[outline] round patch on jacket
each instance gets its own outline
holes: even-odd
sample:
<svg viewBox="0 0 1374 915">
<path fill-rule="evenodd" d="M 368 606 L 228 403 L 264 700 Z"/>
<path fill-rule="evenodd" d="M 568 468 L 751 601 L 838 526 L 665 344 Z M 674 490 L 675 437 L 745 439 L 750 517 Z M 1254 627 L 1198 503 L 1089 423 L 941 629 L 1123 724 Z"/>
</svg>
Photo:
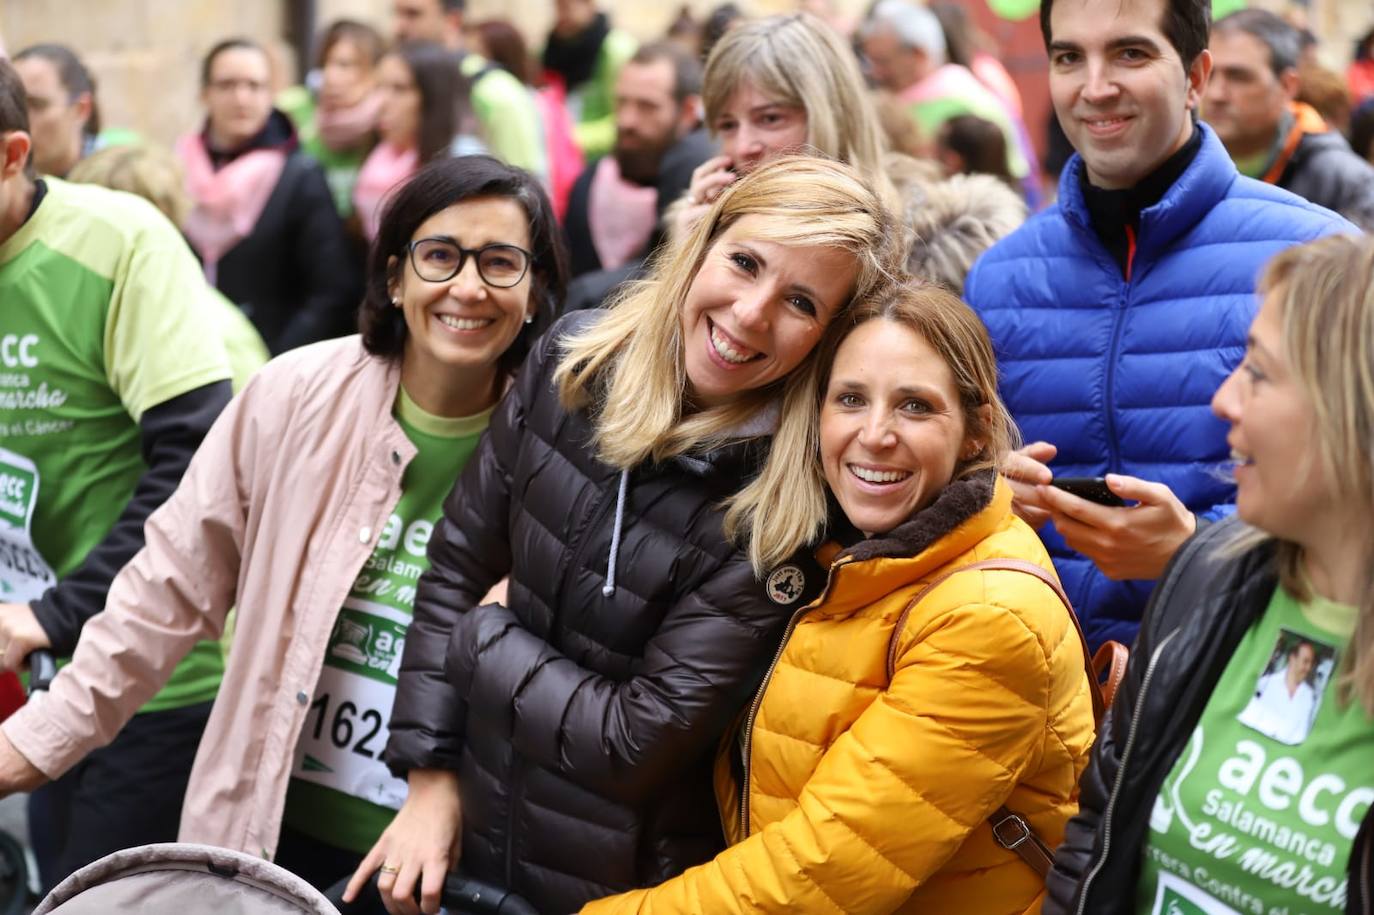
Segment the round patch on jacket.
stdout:
<svg viewBox="0 0 1374 915">
<path fill-rule="evenodd" d="M 766 588 L 769 598 L 776 603 L 784 605 L 796 602 L 802 595 L 805 584 L 805 577 L 802 569 L 794 565 L 785 565 L 777 568 L 770 574 L 766 582 Z"/>
</svg>

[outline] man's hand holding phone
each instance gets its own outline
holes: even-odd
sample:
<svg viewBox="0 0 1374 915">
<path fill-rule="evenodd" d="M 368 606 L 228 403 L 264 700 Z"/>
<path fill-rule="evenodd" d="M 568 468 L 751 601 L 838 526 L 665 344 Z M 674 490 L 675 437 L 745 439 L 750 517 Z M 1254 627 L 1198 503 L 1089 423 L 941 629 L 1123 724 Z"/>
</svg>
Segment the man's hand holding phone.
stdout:
<svg viewBox="0 0 1374 915">
<path fill-rule="evenodd" d="M 1036 487 L 1040 503 L 1067 544 L 1090 558 L 1103 574 L 1114 580 L 1158 578 L 1176 550 L 1196 530 L 1196 518 L 1166 485 L 1119 474 L 1108 474 L 1103 480 L 1110 493 L 1135 505 L 1115 506 L 1101 505 L 1053 485 L 1042 483 Z"/>
<path fill-rule="evenodd" d="M 1048 442 L 1038 441 L 1003 455 L 1001 472 L 1010 485 L 1013 493 L 1013 511 L 1034 529 L 1039 530 L 1050 517 L 1048 509 L 1038 491 L 1040 486 L 1050 483 L 1054 475 L 1047 465 L 1055 456 L 1058 449 Z"/>
</svg>

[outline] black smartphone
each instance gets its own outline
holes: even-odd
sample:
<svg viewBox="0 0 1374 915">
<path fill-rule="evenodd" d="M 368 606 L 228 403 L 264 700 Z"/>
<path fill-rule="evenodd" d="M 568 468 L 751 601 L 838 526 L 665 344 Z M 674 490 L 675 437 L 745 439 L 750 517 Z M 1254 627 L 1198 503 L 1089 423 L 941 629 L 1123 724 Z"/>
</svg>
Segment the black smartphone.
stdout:
<svg viewBox="0 0 1374 915">
<path fill-rule="evenodd" d="M 1125 507 L 1125 501 L 1110 490 L 1103 477 L 1056 477 L 1051 481 L 1051 485 L 1084 499 L 1102 505 L 1114 507 Z"/>
</svg>

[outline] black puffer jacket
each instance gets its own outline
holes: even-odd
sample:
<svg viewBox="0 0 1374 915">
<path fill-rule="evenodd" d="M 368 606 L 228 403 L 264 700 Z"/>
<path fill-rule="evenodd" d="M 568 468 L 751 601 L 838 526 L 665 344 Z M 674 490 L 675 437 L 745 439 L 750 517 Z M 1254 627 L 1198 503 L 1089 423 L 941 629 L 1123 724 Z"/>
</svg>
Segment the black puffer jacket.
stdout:
<svg viewBox="0 0 1374 915">
<path fill-rule="evenodd" d="M 621 474 L 591 454 L 589 415 L 562 409 L 551 379 L 560 353 L 556 339 L 600 319 L 598 313 L 582 312 L 561 319 L 532 354 L 447 503 L 428 550 L 433 568 L 421 580 L 399 680 L 386 759 L 396 772 L 422 767 L 458 770 L 464 801 L 462 868 L 473 876 L 508 886 L 545 912 L 567 912 L 598 896 L 656 883 L 712 856 L 724 843 L 711 785 L 710 759 L 723 732 L 751 695 L 774 652 L 790 612 L 820 590 L 820 571 L 807 567 L 807 586 L 782 604 L 769 600 L 744 555 L 725 541 L 719 504 L 759 467 L 760 442 L 742 443 Z M 490 586 L 509 572 L 509 607 L 474 606 Z"/>
<path fill-rule="evenodd" d="M 1366 231 L 1374 231 L 1374 166 L 1354 153 L 1339 132 L 1331 130 L 1323 133 L 1305 133 L 1299 142 L 1290 161 L 1277 182 L 1279 186 L 1310 201 L 1339 213 Z"/>
<path fill-rule="evenodd" d="M 1185 747 L 1225 667 L 1248 630 L 1264 612 L 1277 585 L 1272 545 L 1261 545 L 1236 558 L 1225 552 L 1239 522 L 1228 520 L 1203 528 L 1178 551 L 1157 587 L 1144 616 L 1125 679 L 1100 729 L 1089 765 L 1081 778 L 1080 813 L 1070 821 L 1050 874 L 1043 915 L 1135 915 L 1136 890 L 1152 807 L 1163 783 Z M 1370 913 L 1370 876 L 1374 868 L 1374 807 L 1365 816 L 1350 855 L 1347 914 Z"/>
</svg>

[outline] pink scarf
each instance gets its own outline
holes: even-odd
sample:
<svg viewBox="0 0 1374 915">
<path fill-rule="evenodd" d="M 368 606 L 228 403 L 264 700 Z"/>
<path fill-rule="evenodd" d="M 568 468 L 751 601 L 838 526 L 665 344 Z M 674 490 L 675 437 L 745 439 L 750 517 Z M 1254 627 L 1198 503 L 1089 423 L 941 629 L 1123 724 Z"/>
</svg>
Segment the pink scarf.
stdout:
<svg viewBox="0 0 1374 915">
<path fill-rule="evenodd" d="M 360 168 L 354 190 L 353 198 L 356 211 L 359 215 L 365 238 L 370 242 L 376 237 L 379 227 L 381 204 L 389 191 L 412 176 L 419 168 L 418 150 L 413 148 L 403 149 L 386 142 L 381 142 L 371 152 Z"/>
<path fill-rule="evenodd" d="M 203 259 L 206 276 L 211 285 L 215 285 L 218 261 L 240 241 L 251 233 L 283 171 L 288 154 L 280 149 L 260 149 L 245 153 L 216 171 L 213 166 L 202 135 L 195 133 L 183 136 L 176 144 L 176 151 L 186 171 L 186 186 L 195 204 L 182 229 Z"/>
<path fill-rule="evenodd" d="M 380 91 L 371 91 L 355 104 L 336 108 L 329 108 L 321 104 L 316 110 L 316 128 L 320 139 L 325 147 L 338 153 L 362 146 L 376 128 L 377 118 L 383 101 Z"/>
<path fill-rule="evenodd" d="M 642 251 L 652 233 L 656 221 L 657 189 L 652 186 L 641 186 L 622 179 L 614 155 L 605 155 L 599 161 L 590 188 L 588 207 L 588 219 L 593 245 L 601 262 L 602 269 L 612 270 L 622 266 Z"/>
</svg>

